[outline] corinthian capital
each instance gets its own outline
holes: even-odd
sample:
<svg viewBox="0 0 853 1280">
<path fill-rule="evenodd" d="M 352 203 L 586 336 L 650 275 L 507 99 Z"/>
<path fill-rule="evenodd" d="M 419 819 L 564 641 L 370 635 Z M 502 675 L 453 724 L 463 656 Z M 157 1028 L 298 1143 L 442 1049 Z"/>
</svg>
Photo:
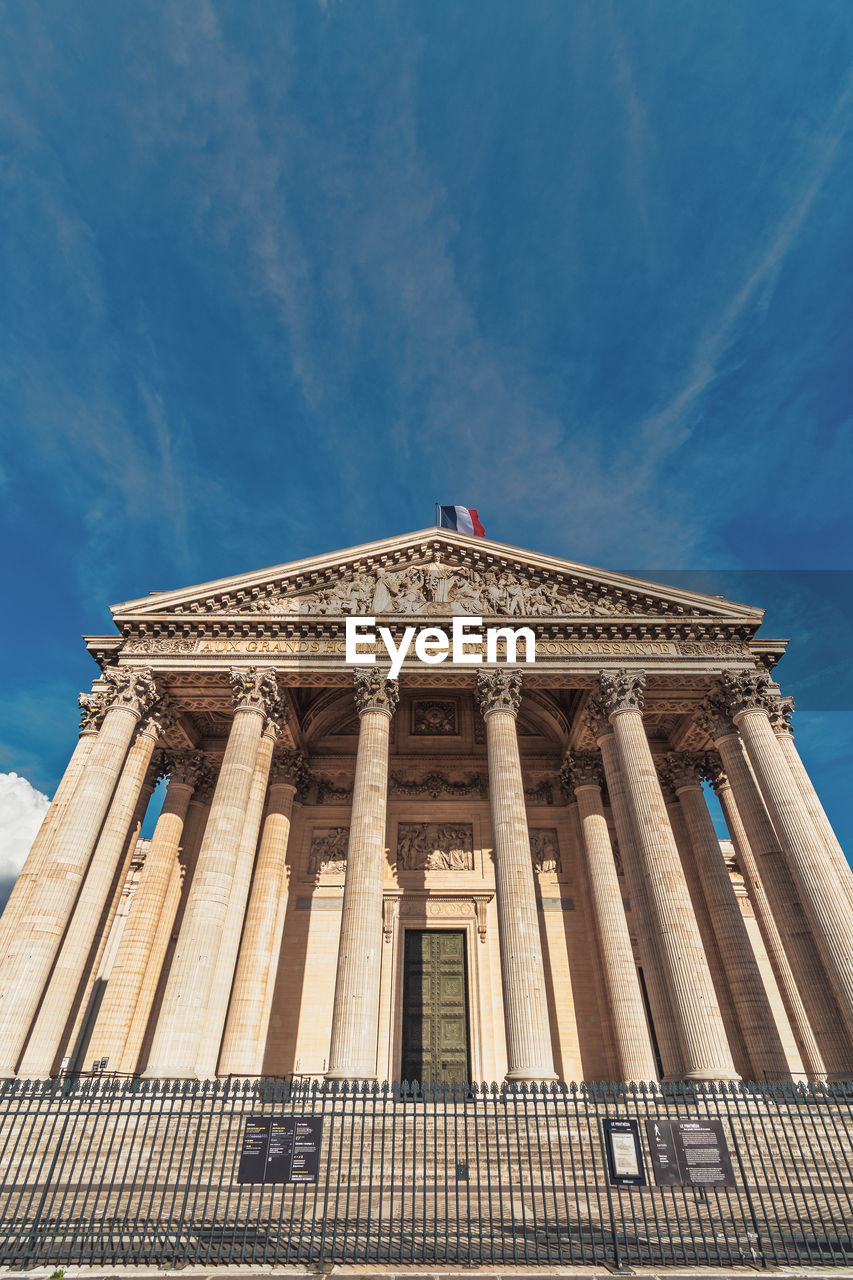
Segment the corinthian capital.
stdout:
<svg viewBox="0 0 853 1280">
<path fill-rule="evenodd" d="M 477 696 L 481 712 L 484 716 L 498 710 L 511 712 L 516 717 L 520 706 L 522 677 L 519 672 L 508 670 L 479 672 L 477 680 Z"/>
<path fill-rule="evenodd" d="M 586 725 L 596 741 L 612 733 L 612 727 L 610 723 L 604 699 L 600 691 L 592 695 L 588 702 L 585 714 Z"/>
<path fill-rule="evenodd" d="M 706 752 L 705 756 L 706 764 L 706 777 L 717 794 L 728 784 L 728 777 L 723 766 L 721 756 L 716 752 Z"/>
<path fill-rule="evenodd" d="M 235 709 L 240 710 L 248 709 L 255 710 L 266 716 L 278 708 L 278 690 L 275 672 L 267 668 L 234 668 L 229 673 Z"/>
<path fill-rule="evenodd" d="M 739 715 L 750 710 L 768 710 L 772 702 L 772 695 L 779 690 L 765 670 L 752 670 L 724 673 L 717 684 L 719 695 L 729 715 L 734 719 Z"/>
<path fill-rule="evenodd" d="M 93 734 L 98 732 L 102 724 L 107 707 L 107 698 L 103 691 L 88 693 L 81 693 L 78 698 L 78 704 L 81 711 L 79 734 Z"/>
<path fill-rule="evenodd" d="M 704 754 L 689 752 L 674 752 L 667 755 L 661 765 L 660 772 L 661 776 L 672 790 L 676 793 L 681 787 L 692 786 L 701 786 L 701 782 L 707 772 L 707 762 Z"/>
<path fill-rule="evenodd" d="M 700 729 L 707 733 L 714 742 L 737 732 L 727 708 L 726 703 L 719 691 L 712 691 L 705 700 L 696 716 L 696 722 Z"/>
<path fill-rule="evenodd" d="M 103 678 L 109 686 L 106 695 L 109 709 L 120 706 L 129 710 L 140 717 L 152 706 L 159 696 L 156 684 L 150 668 L 108 667 L 103 671 Z"/>
<path fill-rule="evenodd" d="M 302 752 L 287 750 L 276 750 L 273 754 L 269 778 L 270 784 L 288 784 L 293 786 L 299 794 L 303 793 L 308 783 L 310 775 L 307 760 Z"/>
<path fill-rule="evenodd" d="M 595 786 L 601 788 L 604 780 L 602 760 L 598 752 L 577 752 L 566 755 L 561 771 L 561 783 L 566 794 L 571 795 L 581 786 Z"/>
<path fill-rule="evenodd" d="M 768 711 L 772 727 L 778 737 L 787 734 L 793 736 L 793 729 L 792 718 L 795 707 L 794 699 L 790 696 L 783 696 L 779 694 L 770 694 L 768 701 Z"/>
<path fill-rule="evenodd" d="M 643 708 L 646 677 L 644 672 L 631 672 L 624 668 L 615 672 L 609 671 L 601 672 L 599 682 L 601 705 L 608 718 L 618 712 L 632 710 L 641 712 Z"/>
<path fill-rule="evenodd" d="M 159 772 L 160 777 L 168 778 L 170 782 L 195 788 L 206 766 L 205 756 L 202 752 L 187 750 L 186 751 L 170 752 L 164 751 L 161 756 Z"/>
<path fill-rule="evenodd" d="M 139 731 L 147 734 L 157 740 L 161 739 L 167 732 L 177 724 L 178 717 L 174 708 L 166 700 L 162 699 L 144 715 L 141 722 Z"/>
<path fill-rule="evenodd" d="M 392 717 L 399 699 L 399 690 L 398 681 L 390 679 L 375 669 L 358 668 L 354 673 L 354 691 L 357 710 L 359 715 L 367 711 L 382 711 Z"/>
</svg>

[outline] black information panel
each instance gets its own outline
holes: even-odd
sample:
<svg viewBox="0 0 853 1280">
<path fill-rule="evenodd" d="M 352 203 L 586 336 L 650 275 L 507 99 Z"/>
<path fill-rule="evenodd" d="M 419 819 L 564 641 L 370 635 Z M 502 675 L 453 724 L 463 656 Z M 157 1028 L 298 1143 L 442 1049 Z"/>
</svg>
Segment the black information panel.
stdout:
<svg viewBox="0 0 853 1280">
<path fill-rule="evenodd" d="M 705 1119 L 678 1122 L 661 1118 L 645 1120 L 656 1185 L 735 1186 L 735 1181 L 729 1151 L 721 1121 L 717 1119 Z"/>
<path fill-rule="evenodd" d="M 306 1116 L 277 1117 L 249 1115 L 246 1119 L 237 1178 L 237 1183 L 316 1183 L 318 1178 L 320 1149 L 323 1121 L 322 1117 Z"/>
<path fill-rule="evenodd" d="M 608 1165 L 609 1180 L 612 1186 L 646 1186 L 646 1181 L 637 1120 L 630 1118 L 623 1119 L 603 1118 L 601 1122 Z"/>
</svg>

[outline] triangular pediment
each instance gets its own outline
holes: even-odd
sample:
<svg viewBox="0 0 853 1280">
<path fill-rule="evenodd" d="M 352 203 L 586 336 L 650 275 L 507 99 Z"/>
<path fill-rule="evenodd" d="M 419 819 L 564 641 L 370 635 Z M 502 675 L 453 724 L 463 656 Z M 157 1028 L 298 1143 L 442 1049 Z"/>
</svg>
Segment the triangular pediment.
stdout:
<svg viewBox="0 0 853 1280">
<path fill-rule="evenodd" d="M 595 568 L 495 542 L 437 529 L 426 530 L 170 592 L 161 592 L 113 606 L 114 621 L 170 618 L 268 619 L 339 618 L 352 615 L 416 619 L 463 615 L 513 619 L 580 618 L 592 620 L 653 618 L 710 619 L 756 630 L 763 615 L 760 609 Z"/>
</svg>

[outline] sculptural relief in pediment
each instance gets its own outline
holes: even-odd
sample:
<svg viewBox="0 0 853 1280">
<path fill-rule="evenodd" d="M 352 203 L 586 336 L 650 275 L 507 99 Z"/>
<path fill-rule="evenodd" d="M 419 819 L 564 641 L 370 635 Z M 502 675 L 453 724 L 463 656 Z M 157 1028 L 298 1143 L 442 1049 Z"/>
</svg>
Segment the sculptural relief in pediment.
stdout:
<svg viewBox="0 0 853 1280">
<path fill-rule="evenodd" d="M 551 616 L 602 617 L 692 611 L 608 589 L 599 584 L 551 579 L 545 582 L 511 568 L 476 569 L 466 565 L 446 564 L 436 555 L 430 563 L 393 568 L 383 566 L 357 571 L 313 588 L 284 582 L 253 598 L 249 606 L 253 612 L 266 612 L 273 616 L 440 616 L 455 615 L 529 618 Z M 207 605 L 227 609 L 235 604 L 241 613 L 247 604 L 224 599 Z"/>
</svg>

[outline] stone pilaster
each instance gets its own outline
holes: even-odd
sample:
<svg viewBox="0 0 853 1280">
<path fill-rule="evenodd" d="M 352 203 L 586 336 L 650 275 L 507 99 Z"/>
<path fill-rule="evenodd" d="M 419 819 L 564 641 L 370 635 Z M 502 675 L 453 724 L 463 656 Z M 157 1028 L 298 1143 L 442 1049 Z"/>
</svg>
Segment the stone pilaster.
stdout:
<svg viewBox="0 0 853 1280">
<path fill-rule="evenodd" d="M 286 873 L 286 860 L 294 799 L 307 777 L 306 760 L 300 753 L 286 751 L 273 754 L 267 803 L 251 892 L 220 1058 L 220 1075 L 262 1075 L 268 1029 L 288 897 Z"/>
<path fill-rule="evenodd" d="M 778 834 L 774 827 L 744 749 L 743 743 L 723 701 L 716 695 L 706 701 L 699 721 L 712 738 L 731 786 L 738 813 L 742 821 L 778 929 L 827 1072 L 830 1076 L 842 1077 L 849 1072 L 850 1043 L 814 937 Z"/>
<path fill-rule="evenodd" d="M 657 1078 L 657 1071 L 614 858 L 602 800 L 603 765 L 597 752 L 570 756 L 567 761 L 569 778 L 577 802 L 599 953 L 620 1079 L 626 1081 L 650 1081 Z"/>
<path fill-rule="evenodd" d="M 709 769 L 705 757 L 686 754 L 670 754 L 668 764 L 673 787 L 681 803 L 705 901 L 716 938 L 734 1008 L 755 1080 L 790 1080 L 790 1069 L 745 923 L 702 790 L 701 781 Z"/>
<path fill-rule="evenodd" d="M 398 686 L 375 669 L 362 668 L 354 673 L 356 705 L 359 717 L 359 729 L 331 1034 L 328 1079 L 376 1079 L 377 1055 L 382 938 L 382 890 L 384 867 L 390 724 L 399 697 Z"/>
<path fill-rule="evenodd" d="M 56 834 L 56 845 L 28 902 L 28 914 L 9 941 L 0 976 L 0 1077 L 13 1075 L 76 901 L 78 892 L 139 721 L 158 696 L 154 681 L 148 668 L 110 668 L 104 672 L 109 704 L 101 727 Z"/>
<path fill-rule="evenodd" d="M 670 1079 L 679 1078 L 683 1072 L 683 1058 L 660 954 L 658 936 L 653 921 L 648 892 L 624 778 L 620 768 L 613 728 L 605 712 L 599 694 L 590 700 L 587 716 L 589 726 L 601 753 L 610 803 L 637 935 L 637 942 L 656 1039 L 665 1076 Z"/>
<path fill-rule="evenodd" d="M 145 1074 L 154 1077 L 194 1077 L 225 923 L 260 741 L 268 713 L 276 706 L 277 690 L 274 672 L 261 668 L 232 670 L 231 675 L 235 712 L 173 959 Z"/>
<path fill-rule="evenodd" d="M 719 800 L 760 932 L 800 1058 L 800 1063 L 789 1064 L 796 1073 L 801 1069 L 811 1079 L 825 1078 L 826 1069 L 804 1005 L 778 928 L 776 924 L 744 823 L 737 808 L 733 791 L 718 754 L 713 752 L 707 755 L 709 777 Z"/>
<path fill-rule="evenodd" d="M 684 1056 L 685 1078 L 693 1080 L 733 1080 L 737 1078 L 693 908 L 642 721 L 645 675 L 624 670 L 601 675 L 601 693 L 611 721 L 649 890 L 649 900 L 661 942 L 661 955 Z"/>
<path fill-rule="evenodd" d="M 549 1080 L 555 1077 L 542 952 L 516 726 L 516 720 L 521 694 L 521 675 L 513 670 L 485 671 L 478 675 L 478 696 L 486 727 L 490 799 L 495 855 L 496 888 L 509 1080 Z"/>
<path fill-rule="evenodd" d="M 817 831 L 769 720 L 768 702 L 776 690 L 766 672 L 745 671 L 725 674 L 720 683 L 720 691 L 742 741 L 774 826 L 783 843 L 801 900 L 807 914 L 849 1036 L 853 1038 L 853 916 L 849 900 L 840 885 L 824 844 Z M 853 1070 L 852 1061 L 846 1067 Z"/>
<path fill-rule="evenodd" d="M 127 1038 L 142 987 L 152 961 L 152 951 L 159 922 L 165 915 L 164 908 L 171 881 L 176 869 L 186 814 L 204 757 L 197 752 L 166 753 L 161 764 L 161 774 L 169 779 L 166 794 L 116 954 L 92 1037 L 90 1056 L 95 1059 L 108 1057 L 110 1066 L 122 1071 L 135 1069 L 135 1062 L 129 1066 L 125 1054 Z"/>
<path fill-rule="evenodd" d="M 227 911 L 197 1062 L 196 1073 L 202 1080 L 215 1077 L 231 994 L 246 911 L 275 742 L 281 730 L 284 713 L 280 710 L 268 718 L 258 749 Z"/>
<path fill-rule="evenodd" d="M 794 738 L 792 718 L 795 707 L 793 698 L 770 694 L 767 700 L 767 708 L 771 724 L 812 822 L 825 848 L 843 893 L 847 896 L 853 911 L 853 870 L 848 862 L 797 749 Z"/>
</svg>

